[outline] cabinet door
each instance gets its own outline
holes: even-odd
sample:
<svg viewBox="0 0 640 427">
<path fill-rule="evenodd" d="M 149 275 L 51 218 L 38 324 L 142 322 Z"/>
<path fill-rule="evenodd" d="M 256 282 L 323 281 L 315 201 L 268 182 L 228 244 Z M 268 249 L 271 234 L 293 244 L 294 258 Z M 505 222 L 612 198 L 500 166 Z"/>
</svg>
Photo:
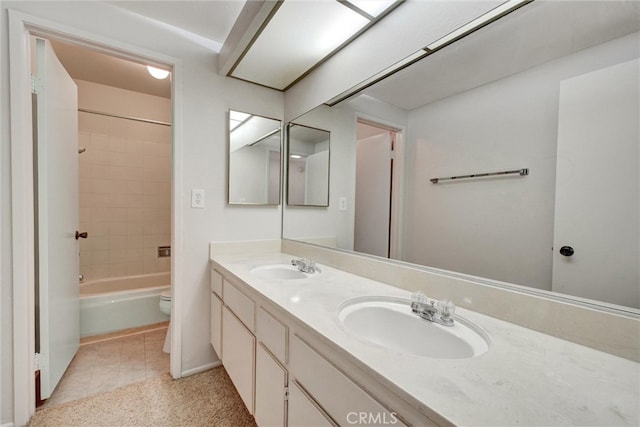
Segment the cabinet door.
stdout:
<svg viewBox="0 0 640 427">
<path fill-rule="evenodd" d="M 280 366 L 263 346 L 259 344 L 256 350 L 256 382 L 255 405 L 255 419 L 258 426 L 285 426 L 285 398 L 284 394 L 287 380 L 286 371 Z"/>
<path fill-rule="evenodd" d="M 221 299 L 213 292 L 211 292 L 210 301 L 211 299 L 210 318 L 210 342 L 219 358 L 222 359 L 222 310 L 223 304 Z"/>
<path fill-rule="evenodd" d="M 406 425 L 396 417 L 396 413 L 386 408 L 338 369 L 331 363 L 297 336 L 293 335 L 290 341 L 290 356 L 289 371 L 291 375 L 319 404 L 327 414 L 340 425 L 349 425 L 359 420 L 360 415 L 366 416 L 367 425 L 383 425 L 392 423 L 397 427 Z"/>
<path fill-rule="evenodd" d="M 251 333 L 235 316 L 226 306 L 223 307 L 222 332 L 222 359 L 225 369 L 250 413 L 253 415 L 254 411 L 254 390 L 255 368 L 255 338 Z"/>
<path fill-rule="evenodd" d="M 292 427 L 305 427 L 336 426 L 323 412 L 300 388 L 295 381 L 291 381 L 289 387 L 288 414 L 288 425 Z"/>
</svg>

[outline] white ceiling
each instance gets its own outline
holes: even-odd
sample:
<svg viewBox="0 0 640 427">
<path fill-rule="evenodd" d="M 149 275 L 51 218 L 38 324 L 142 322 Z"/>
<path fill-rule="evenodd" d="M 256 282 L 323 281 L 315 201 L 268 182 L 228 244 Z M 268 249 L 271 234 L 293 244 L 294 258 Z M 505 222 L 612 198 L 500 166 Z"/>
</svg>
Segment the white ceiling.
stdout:
<svg viewBox="0 0 640 427">
<path fill-rule="evenodd" d="M 362 92 L 387 103 L 408 111 L 424 105 L 505 77 L 557 58 L 636 32 L 640 31 L 640 1 L 609 2 L 605 1 L 535 1 L 469 36 L 423 59 Z"/>
<path fill-rule="evenodd" d="M 89 49 L 76 46 L 71 46 L 57 41 L 51 40 L 56 55 L 71 77 L 77 80 L 83 80 L 119 88 L 161 97 L 170 98 L 171 94 L 171 81 L 170 77 L 163 80 L 154 79 L 148 72 L 145 65 L 99 53 Z"/>
<path fill-rule="evenodd" d="M 242 56 L 232 76 L 255 83 L 283 90 L 335 49 L 334 43 L 344 43 L 336 37 L 346 25 L 343 21 L 332 18 L 322 18 L 327 11 L 338 10 L 359 19 L 354 29 L 366 29 L 387 12 L 365 18 L 366 12 L 356 13 L 353 9 L 335 0 L 313 1 L 298 1 L 290 0 L 278 7 L 278 13 L 266 17 L 268 24 L 262 24 L 255 41 Z M 245 31 L 243 25 L 234 26 L 250 13 L 244 7 L 253 8 L 244 0 L 208 0 L 164 1 L 154 0 L 134 1 L 104 0 L 103 2 L 128 14 L 134 14 L 140 19 L 171 30 L 179 37 L 184 37 L 209 49 L 214 53 L 219 53 L 232 32 Z M 54 47 L 62 63 L 73 78 L 164 97 L 170 97 L 170 80 L 158 81 L 149 77 L 143 64 L 137 64 L 85 49 L 54 42 Z M 375 2 L 381 8 L 390 10 L 399 4 L 398 0 L 380 0 Z M 354 1 L 366 10 L 373 5 L 371 0 L 364 2 Z M 316 40 L 312 36 L 318 36 L 325 45 L 312 49 Z M 311 23 L 316 23 L 317 32 L 310 32 Z M 370 11 L 375 15 L 381 11 Z M 252 30 L 246 29 L 249 35 Z"/>
<path fill-rule="evenodd" d="M 180 29 L 186 37 L 205 39 L 207 47 L 212 48 L 214 54 L 219 52 L 245 3 L 245 0 L 162 1 L 149 1 L 106 1 L 113 6 L 158 22 L 163 25 L 169 25 Z M 58 57 L 72 78 L 168 98 L 171 94 L 170 78 L 158 80 L 150 76 L 146 69 L 146 64 L 140 64 L 103 54 L 84 48 L 65 44 L 51 40 Z"/>
<path fill-rule="evenodd" d="M 245 3 L 245 0 L 209 0 L 187 1 L 167 1 L 148 0 L 144 1 L 109 1 L 105 2 L 120 8 L 184 30 L 219 44 L 218 53 L 233 26 Z"/>
</svg>

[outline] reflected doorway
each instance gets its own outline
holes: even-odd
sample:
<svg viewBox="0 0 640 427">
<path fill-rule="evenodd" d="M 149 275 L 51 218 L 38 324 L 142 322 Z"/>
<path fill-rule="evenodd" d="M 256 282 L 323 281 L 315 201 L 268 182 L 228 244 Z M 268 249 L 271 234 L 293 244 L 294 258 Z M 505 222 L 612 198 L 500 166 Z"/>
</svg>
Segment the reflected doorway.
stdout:
<svg viewBox="0 0 640 427">
<path fill-rule="evenodd" d="M 398 130 L 382 125 L 359 119 L 357 123 L 356 152 L 356 181 L 355 202 L 354 251 L 388 258 L 392 257 L 392 233 L 394 178 L 394 161 L 396 145 L 399 134 Z"/>
</svg>

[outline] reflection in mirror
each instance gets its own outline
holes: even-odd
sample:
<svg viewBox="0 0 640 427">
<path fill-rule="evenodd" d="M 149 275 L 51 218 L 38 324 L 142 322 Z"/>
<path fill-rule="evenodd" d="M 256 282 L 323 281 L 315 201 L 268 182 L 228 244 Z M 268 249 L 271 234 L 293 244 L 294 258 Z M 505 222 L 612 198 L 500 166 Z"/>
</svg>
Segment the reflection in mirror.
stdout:
<svg viewBox="0 0 640 427">
<path fill-rule="evenodd" d="M 325 207 L 329 205 L 329 165 L 330 135 L 329 131 L 298 124 L 288 124 L 287 165 L 288 184 L 287 189 L 287 204 L 294 206 L 314 206 Z"/>
<path fill-rule="evenodd" d="M 281 125 L 282 121 L 241 112 L 229 110 L 229 147 L 228 170 L 228 204 L 276 205 L 280 203 Z"/>
<path fill-rule="evenodd" d="M 333 206 L 323 215 L 284 209 L 283 237 L 352 250 L 357 248 L 353 237 L 357 224 L 356 188 L 369 183 L 356 182 L 358 120 L 363 118 L 399 129 L 396 160 L 404 160 L 404 167 L 394 168 L 392 195 L 400 200 L 392 206 L 390 219 L 382 227 L 390 231 L 391 257 L 416 264 L 485 278 L 500 286 L 522 285 L 591 304 L 639 313 L 640 301 L 640 179 L 639 172 L 640 110 L 640 3 L 617 1 L 569 2 L 535 2 L 440 50 L 332 108 L 322 104 L 296 121 L 313 118 L 315 125 L 332 131 L 332 158 L 337 159 L 331 166 L 332 195 L 344 200 L 343 213 Z M 432 181 L 437 178 L 526 169 L 530 174 L 515 174 Z"/>
</svg>

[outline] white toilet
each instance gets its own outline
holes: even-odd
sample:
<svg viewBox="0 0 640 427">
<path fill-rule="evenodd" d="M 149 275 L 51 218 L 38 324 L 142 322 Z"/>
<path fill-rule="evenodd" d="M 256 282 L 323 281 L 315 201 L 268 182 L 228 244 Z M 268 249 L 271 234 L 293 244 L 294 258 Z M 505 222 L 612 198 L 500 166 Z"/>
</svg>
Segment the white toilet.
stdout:
<svg viewBox="0 0 640 427">
<path fill-rule="evenodd" d="M 159 306 L 161 312 L 169 316 L 171 315 L 171 291 L 172 290 L 168 289 L 161 292 Z M 171 329 L 171 325 L 169 324 L 163 348 L 163 352 L 170 353 Z"/>
</svg>

